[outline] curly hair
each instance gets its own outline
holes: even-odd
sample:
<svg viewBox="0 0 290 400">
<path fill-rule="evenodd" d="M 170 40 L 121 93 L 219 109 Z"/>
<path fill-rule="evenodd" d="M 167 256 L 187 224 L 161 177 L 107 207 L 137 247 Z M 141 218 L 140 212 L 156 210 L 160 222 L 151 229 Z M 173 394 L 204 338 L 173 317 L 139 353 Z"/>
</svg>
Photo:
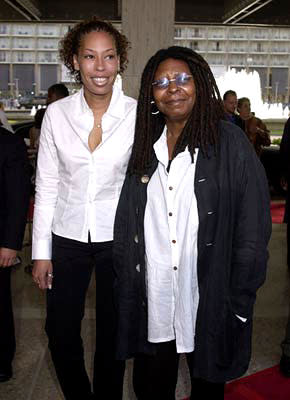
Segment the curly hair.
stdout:
<svg viewBox="0 0 290 400">
<path fill-rule="evenodd" d="M 167 49 L 161 49 L 154 56 L 150 58 L 144 69 L 141 80 L 141 84 L 138 101 L 134 143 L 128 169 L 129 173 L 142 175 L 150 164 L 154 155 L 153 145 L 159 138 L 164 128 L 165 123 L 165 119 L 162 113 L 156 115 L 152 115 L 152 105 L 153 95 L 152 84 L 157 69 L 160 63 L 170 58 L 184 61 L 188 66 L 193 77 L 196 89 L 196 100 L 190 116 L 178 139 L 173 152 L 173 158 L 188 147 L 192 160 L 194 156 L 195 148 L 199 148 L 203 154 L 207 155 L 208 145 L 213 145 L 217 150 L 218 138 L 218 124 L 219 120 L 224 118 L 224 112 L 223 105 L 218 88 L 213 75 L 206 61 L 198 54 L 189 48 L 176 46 L 172 46 Z"/>
<path fill-rule="evenodd" d="M 73 56 L 78 54 L 78 52 L 83 36 L 91 32 L 106 32 L 112 36 L 115 42 L 117 53 L 120 58 L 120 73 L 122 73 L 126 68 L 128 61 L 128 56 L 129 42 L 125 35 L 121 33 L 109 22 L 101 19 L 95 16 L 94 15 L 91 19 L 78 23 L 70 30 L 66 34 L 59 44 L 59 53 L 60 59 L 68 69 L 76 81 L 76 82 L 81 83 L 80 71 L 75 70 L 73 59 Z"/>
</svg>

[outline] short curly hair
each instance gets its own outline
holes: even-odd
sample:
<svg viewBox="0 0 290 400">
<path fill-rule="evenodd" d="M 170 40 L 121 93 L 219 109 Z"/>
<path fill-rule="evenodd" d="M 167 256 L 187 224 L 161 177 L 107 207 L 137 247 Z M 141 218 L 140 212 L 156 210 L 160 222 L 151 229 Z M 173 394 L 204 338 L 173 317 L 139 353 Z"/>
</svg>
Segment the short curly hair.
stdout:
<svg viewBox="0 0 290 400">
<path fill-rule="evenodd" d="M 106 32 L 112 36 L 115 42 L 117 53 L 120 59 L 120 73 L 122 73 L 126 68 L 128 61 L 128 56 L 129 42 L 125 35 L 121 33 L 109 22 L 101 19 L 95 16 L 94 15 L 91 19 L 83 21 L 77 24 L 70 30 L 67 33 L 60 42 L 59 47 L 59 53 L 60 59 L 68 69 L 76 81 L 76 82 L 81 83 L 80 71 L 75 70 L 73 59 L 73 56 L 78 54 L 78 52 L 83 36 L 91 32 L 97 31 L 98 32 Z"/>
</svg>

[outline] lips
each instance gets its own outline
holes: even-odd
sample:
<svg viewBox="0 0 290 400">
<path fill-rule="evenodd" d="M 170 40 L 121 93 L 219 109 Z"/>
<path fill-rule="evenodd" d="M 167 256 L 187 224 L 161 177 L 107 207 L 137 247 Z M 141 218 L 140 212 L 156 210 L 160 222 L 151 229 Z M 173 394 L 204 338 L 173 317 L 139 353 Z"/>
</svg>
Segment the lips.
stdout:
<svg viewBox="0 0 290 400">
<path fill-rule="evenodd" d="M 172 99 L 165 102 L 166 105 L 173 106 L 178 105 L 184 102 L 186 100 L 182 98 L 177 98 L 179 99 Z"/>
<path fill-rule="evenodd" d="M 107 85 L 107 83 L 109 79 L 106 77 L 93 77 L 92 79 L 95 85 L 96 84 L 98 86 L 104 86 L 106 83 Z"/>
</svg>

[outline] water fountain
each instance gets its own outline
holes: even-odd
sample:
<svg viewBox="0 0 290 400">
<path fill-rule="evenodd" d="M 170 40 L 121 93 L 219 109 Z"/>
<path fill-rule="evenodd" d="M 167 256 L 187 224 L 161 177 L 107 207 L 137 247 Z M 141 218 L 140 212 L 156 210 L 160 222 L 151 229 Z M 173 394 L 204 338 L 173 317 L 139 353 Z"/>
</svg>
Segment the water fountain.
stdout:
<svg viewBox="0 0 290 400">
<path fill-rule="evenodd" d="M 250 72 L 246 72 L 246 70 L 237 71 L 233 68 L 228 70 L 218 77 L 216 79 L 221 95 L 228 90 L 232 90 L 236 91 L 238 98 L 247 97 L 250 99 L 252 112 L 253 110 L 256 116 L 262 119 L 287 119 L 289 115 L 289 107 L 283 108 L 282 104 L 269 104 L 262 101 L 262 94 L 260 77 L 257 71 Z"/>
</svg>

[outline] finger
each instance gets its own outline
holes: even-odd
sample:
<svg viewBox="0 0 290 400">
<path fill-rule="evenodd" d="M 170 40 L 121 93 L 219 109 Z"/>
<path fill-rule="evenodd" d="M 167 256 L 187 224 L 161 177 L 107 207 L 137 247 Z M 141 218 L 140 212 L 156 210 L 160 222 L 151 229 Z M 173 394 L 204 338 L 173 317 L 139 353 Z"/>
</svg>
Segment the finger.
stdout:
<svg viewBox="0 0 290 400">
<path fill-rule="evenodd" d="M 2 259 L 2 265 L 3 267 L 7 267 L 10 266 L 10 259 L 5 257 Z"/>
<path fill-rule="evenodd" d="M 43 290 L 46 289 L 47 289 L 47 276 L 45 275 L 43 275 L 39 277 L 39 283 L 38 281 L 39 288 Z"/>
</svg>

